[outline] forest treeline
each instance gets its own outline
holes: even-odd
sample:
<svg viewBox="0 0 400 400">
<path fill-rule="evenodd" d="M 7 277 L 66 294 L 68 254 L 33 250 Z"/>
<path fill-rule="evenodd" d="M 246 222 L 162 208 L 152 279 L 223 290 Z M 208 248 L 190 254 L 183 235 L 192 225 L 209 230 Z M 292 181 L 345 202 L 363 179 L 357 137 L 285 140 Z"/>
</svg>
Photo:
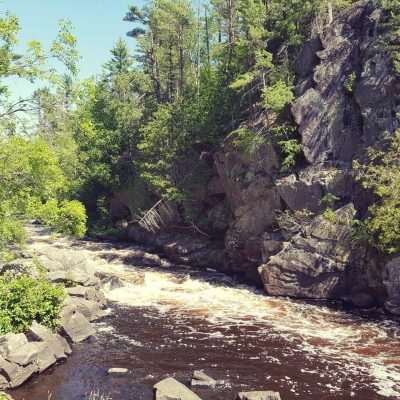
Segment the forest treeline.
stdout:
<svg viewBox="0 0 400 400">
<path fill-rule="evenodd" d="M 1 126 L 0 171 L 0 243 L 4 251 L 6 244 L 22 239 L 21 215 L 35 217 L 62 232 L 83 236 L 86 231 L 86 208 L 91 227 L 110 226 L 109 203 L 113 193 L 128 189 L 132 194 L 130 209 L 132 219 L 137 218 L 160 199 L 172 200 L 183 206 L 181 210 L 184 221 L 191 222 L 197 212 L 191 208 L 191 197 L 197 186 L 206 183 L 213 170 L 208 158 L 228 137 L 241 151 L 250 153 L 268 140 L 280 151 L 282 172 L 288 172 L 302 159 L 301 147 L 296 127 L 290 118 L 289 105 L 294 100 L 295 62 L 304 42 L 315 36 L 344 8 L 355 2 L 350 0 L 213 0 L 207 2 L 184 0 L 152 0 L 142 8 L 134 6 L 121 11 L 121 24 L 126 24 L 128 38 L 117 40 L 109 59 L 98 76 L 83 80 L 78 79 L 79 56 L 71 22 L 61 20 L 59 33 L 49 49 L 44 49 L 38 41 L 29 42 L 25 55 L 16 50 L 21 27 L 16 16 L 6 13 L 0 18 L 0 119 Z M 31 98 L 15 100 L 7 80 L 11 77 L 37 82 L 37 88 Z M 394 31 L 400 29 L 398 0 L 381 0 L 389 12 Z M 400 53 L 392 46 L 394 64 L 400 72 Z M 127 43 L 130 39 L 135 41 L 135 53 L 131 54 Z M 54 68 L 55 59 L 60 69 Z"/>
</svg>

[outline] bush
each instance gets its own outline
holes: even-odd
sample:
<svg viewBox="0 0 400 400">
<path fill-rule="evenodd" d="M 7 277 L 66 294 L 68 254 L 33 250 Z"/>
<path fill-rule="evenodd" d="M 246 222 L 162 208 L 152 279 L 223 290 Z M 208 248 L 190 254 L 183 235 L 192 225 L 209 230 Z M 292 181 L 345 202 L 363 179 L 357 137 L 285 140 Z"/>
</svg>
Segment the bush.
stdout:
<svg viewBox="0 0 400 400">
<path fill-rule="evenodd" d="M 86 210 L 83 204 L 78 201 L 74 200 L 72 201 L 66 201 L 62 203 L 59 211 L 58 222 L 58 232 L 66 234 L 70 234 L 76 237 L 81 238 L 85 236 L 87 230 L 86 226 L 87 220 Z"/>
<path fill-rule="evenodd" d="M 26 275 L 15 278 L 6 277 L 0 277 L 0 335 L 12 332 L 17 333 L 25 332 L 34 321 L 53 329 L 57 328 L 59 315 L 65 296 L 63 287 L 58 285 L 54 285 L 43 279 L 35 279 L 29 276 Z"/>
<path fill-rule="evenodd" d="M 363 184 L 364 188 L 372 190 L 378 199 L 369 209 L 369 215 L 365 222 L 367 232 L 370 236 L 372 244 L 382 251 L 388 254 L 392 254 L 400 252 L 400 165 L 398 156 L 400 152 L 400 130 L 398 130 L 387 150 L 370 149 L 369 154 L 369 162 L 365 166 L 355 161 L 354 166 L 358 171 L 359 175 L 358 179 Z"/>
<path fill-rule="evenodd" d="M 56 230 L 57 232 L 68 235 L 72 235 L 78 238 L 81 238 L 85 236 L 87 229 L 86 225 L 87 221 L 86 209 L 83 204 L 76 200 L 66 201 L 59 203 L 54 199 L 42 204 L 38 205 L 31 209 L 32 215 L 44 224 Z"/>
</svg>

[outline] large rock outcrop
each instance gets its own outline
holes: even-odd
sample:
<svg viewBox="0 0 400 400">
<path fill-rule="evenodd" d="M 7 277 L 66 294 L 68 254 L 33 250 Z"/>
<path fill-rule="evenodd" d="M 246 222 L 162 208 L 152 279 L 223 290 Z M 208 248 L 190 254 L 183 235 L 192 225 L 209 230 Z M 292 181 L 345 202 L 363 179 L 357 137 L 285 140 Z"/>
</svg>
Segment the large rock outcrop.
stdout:
<svg viewBox="0 0 400 400">
<path fill-rule="evenodd" d="M 302 298 L 326 299 L 333 298 L 338 298 L 345 293 L 347 276 L 346 270 L 349 266 L 349 262 L 351 250 L 351 242 L 348 238 L 351 234 L 351 226 L 355 211 L 353 205 L 347 205 L 339 210 L 328 219 L 323 215 L 316 217 L 308 226 L 304 227 L 303 232 L 294 236 L 291 241 L 285 243 L 282 250 L 276 255 L 271 257 L 268 263 L 259 268 L 267 294 Z"/>
<path fill-rule="evenodd" d="M 393 69 L 390 55 L 381 41 L 387 34 L 382 23 L 385 17 L 383 11 L 376 8 L 373 1 L 360 1 L 339 15 L 335 20 L 320 36 L 322 49 L 316 53 L 320 61 L 310 76 L 301 78 L 312 82 L 312 87 L 296 100 L 292 108 L 295 121 L 299 126 L 305 157 L 312 164 L 330 161 L 348 164 L 356 157 L 362 155 L 367 147 L 379 141 L 385 131 L 392 133 L 400 124 L 398 113 L 400 106 L 399 100 L 400 82 Z"/>
<path fill-rule="evenodd" d="M 251 157 L 244 156 L 227 141 L 222 152 L 216 154 L 216 164 L 234 217 L 226 234 L 227 263 L 230 271 L 250 271 L 255 264 L 262 264 L 259 269 L 265 289 L 269 294 L 318 299 L 341 298 L 363 307 L 379 303 L 386 293 L 382 276 L 384 260 L 364 243 L 352 246 L 350 238 L 353 217 L 364 217 L 373 196 L 361 187 L 355 178 L 352 162 L 357 158 L 365 161 L 367 147 L 379 146 L 385 137 L 392 134 L 400 125 L 400 80 L 393 67 L 389 53 L 382 43 L 391 35 L 386 23 L 387 15 L 372 1 L 360 1 L 338 15 L 335 19 L 320 35 L 305 44 L 296 63 L 297 81 L 296 92 L 298 97 L 292 107 L 292 114 L 298 128 L 306 163 L 290 175 L 282 176 L 279 172 L 279 160 L 273 147 L 269 145 L 262 147 Z M 297 217 L 293 229 L 286 229 L 279 221 L 280 209 Z M 334 208 L 336 221 L 329 221 L 322 214 L 327 207 Z M 390 266 L 386 269 L 389 282 L 395 273 Z M 394 309 L 395 300 L 387 302 L 387 308 Z"/>
<path fill-rule="evenodd" d="M 233 219 L 227 231 L 225 239 L 226 258 L 225 263 L 227 271 L 243 273 L 249 277 L 256 275 L 255 266 L 260 263 L 262 258 L 261 247 L 261 235 L 275 225 L 277 211 L 281 209 L 281 200 L 277 188 L 273 182 L 279 170 L 279 158 L 271 143 L 260 146 L 254 154 L 250 155 L 243 154 L 230 139 L 225 143 L 224 150 L 216 154 L 215 159 L 217 168 L 228 202 L 233 214 Z"/>
</svg>

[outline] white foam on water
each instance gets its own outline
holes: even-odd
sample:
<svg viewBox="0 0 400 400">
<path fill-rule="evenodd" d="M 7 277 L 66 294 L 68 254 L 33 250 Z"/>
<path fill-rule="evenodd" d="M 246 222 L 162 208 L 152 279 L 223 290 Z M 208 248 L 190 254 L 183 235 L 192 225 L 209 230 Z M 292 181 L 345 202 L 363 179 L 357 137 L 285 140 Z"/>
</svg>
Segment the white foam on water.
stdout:
<svg viewBox="0 0 400 400">
<path fill-rule="evenodd" d="M 268 297 L 246 286 L 228 287 L 222 284 L 210 283 L 200 279 L 192 279 L 188 276 L 177 276 L 171 273 L 148 270 L 144 275 L 144 280 L 141 284 L 129 283 L 124 287 L 107 292 L 108 299 L 131 307 L 145 308 L 151 307 L 163 314 L 179 319 L 187 316 L 204 319 L 210 324 L 228 329 L 233 326 L 246 328 L 244 333 L 250 338 L 262 335 L 284 339 L 294 344 L 293 349 L 285 349 L 289 352 L 306 352 L 310 356 L 319 357 L 323 356 L 332 362 L 341 365 L 341 371 L 346 370 L 352 373 L 371 377 L 378 393 L 382 396 L 391 397 L 400 396 L 400 354 L 397 353 L 392 361 L 388 362 L 393 356 L 390 351 L 400 345 L 399 332 L 393 324 L 389 322 L 382 324 L 367 322 L 360 318 L 324 307 L 296 302 L 288 299 Z M 225 337 L 224 331 L 210 330 L 210 337 Z M 335 391 L 337 387 L 332 385 L 331 390 Z M 120 277 L 124 278 L 124 273 L 120 271 Z M 127 275 L 133 275 L 131 269 Z"/>
</svg>

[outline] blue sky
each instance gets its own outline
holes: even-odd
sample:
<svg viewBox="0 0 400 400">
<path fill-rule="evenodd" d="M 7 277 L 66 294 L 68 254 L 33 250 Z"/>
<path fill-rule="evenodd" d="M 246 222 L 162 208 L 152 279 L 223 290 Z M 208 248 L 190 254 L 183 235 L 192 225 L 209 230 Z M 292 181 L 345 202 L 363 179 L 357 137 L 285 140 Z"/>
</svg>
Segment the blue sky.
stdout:
<svg viewBox="0 0 400 400">
<path fill-rule="evenodd" d="M 75 28 L 75 33 L 78 39 L 79 50 L 82 58 L 80 66 L 80 77 L 85 78 L 100 72 L 102 64 L 108 60 L 110 55 L 109 51 L 119 37 L 126 38 L 130 48 L 134 48 L 133 40 L 124 36 L 130 27 L 129 23 L 122 21 L 123 17 L 131 4 L 142 6 L 145 0 L 0 0 L 0 10 L 2 14 L 6 11 L 10 11 L 20 19 L 22 30 L 20 37 L 21 46 L 28 41 L 33 39 L 41 41 L 46 48 L 55 37 L 57 33 L 58 21 L 63 18 L 71 20 Z M 26 96 L 32 89 L 29 83 L 13 80 L 12 91 L 15 96 Z"/>
</svg>

